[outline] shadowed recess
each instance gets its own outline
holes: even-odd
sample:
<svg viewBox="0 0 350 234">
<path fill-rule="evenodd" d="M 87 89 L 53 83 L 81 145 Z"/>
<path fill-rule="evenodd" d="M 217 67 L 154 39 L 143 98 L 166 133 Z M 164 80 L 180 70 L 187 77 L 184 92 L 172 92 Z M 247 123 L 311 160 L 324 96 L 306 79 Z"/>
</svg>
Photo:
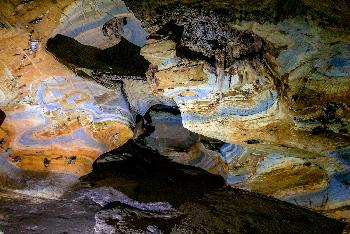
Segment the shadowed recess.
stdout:
<svg viewBox="0 0 350 234">
<path fill-rule="evenodd" d="M 6 117 L 6 116 L 5 112 L 0 109 L 0 127 L 4 121 Z"/>
<path fill-rule="evenodd" d="M 90 46 L 84 45 L 69 37 L 58 34 L 54 38 L 50 38 L 47 43 L 47 50 L 52 53 L 63 63 L 69 67 L 79 67 L 91 69 L 104 72 L 106 71 L 111 72 L 116 75 L 144 75 L 150 64 L 140 55 L 140 50 L 141 48 L 122 38 L 120 42 L 114 46 L 103 50 Z"/>
<path fill-rule="evenodd" d="M 299 207 L 261 195 L 247 192 L 242 190 L 224 187 L 222 178 L 195 167 L 187 166 L 173 162 L 156 152 L 137 144 L 133 141 L 129 141 L 124 146 L 103 155 L 95 162 L 93 172 L 81 179 L 90 185 L 93 189 L 104 186 L 110 186 L 132 199 L 145 204 L 155 204 L 159 202 L 168 202 L 179 214 L 169 213 L 167 218 L 162 216 L 163 214 L 136 208 L 119 201 L 111 201 L 102 208 L 107 213 L 116 211 L 130 215 L 124 222 L 116 219 L 108 219 L 107 224 L 122 232 L 121 227 L 126 226 L 128 230 L 136 230 L 140 231 L 154 225 L 165 233 L 178 233 L 177 231 L 188 233 L 342 233 L 345 224 L 333 221 L 320 215 Z"/>
</svg>

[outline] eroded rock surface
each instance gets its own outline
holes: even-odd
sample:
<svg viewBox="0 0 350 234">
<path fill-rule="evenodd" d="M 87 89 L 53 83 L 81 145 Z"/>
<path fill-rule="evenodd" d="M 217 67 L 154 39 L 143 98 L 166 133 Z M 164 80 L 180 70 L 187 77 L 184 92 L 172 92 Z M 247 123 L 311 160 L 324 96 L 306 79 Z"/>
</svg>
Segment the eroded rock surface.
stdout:
<svg viewBox="0 0 350 234">
<path fill-rule="evenodd" d="M 239 186 L 275 196 L 319 210 L 335 209 L 334 212 L 348 220 L 349 214 L 345 205 L 349 199 L 347 181 L 348 163 L 333 157 L 339 150 L 349 145 L 349 89 L 350 85 L 349 48 L 349 24 L 343 19 L 349 19 L 349 6 L 344 2 L 338 3 L 343 7 L 337 10 L 338 14 L 330 14 L 334 9 L 332 2 L 324 1 L 322 5 L 312 1 L 300 1 L 294 5 L 289 2 L 271 1 L 264 1 L 258 6 L 248 2 L 232 1 L 223 2 L 211 1 L 200 3 L 192 1 L 180 1 L 176 3 L 148 1 L 141 5 L 133 1 L 126 1 L 135 15 L 139 18 L 150 35 L 141 53 L 152 65 L 147 74 L 148 80 L 155 95 L 174 99 L 181 112 L 183 126 L 189 130 L 208 137 L 218 139 L 227 143 L 216 150 L 224 161 L 217 161 L 216 173 L 220 174 L 224 172 L 228 181 Z M 192 151 L 187 151 L 181 158 L 188 158 Z M 154 133 L 159 133 L 160 137 L 166 139 L 157 129 L 156 123 Z M 160 140 L 156 148 L 163 144 Z"/>
<path fill-rule="evenodd" d="M 101 27 L 116 16 L 123 14 L 130 15 L 122 2 L 116 4 L 109 1 L 101 2 L 93 7 L 88 1 L 75 2 L 67 0 L 58 2 L 46 1 L 5 1 L 4 6 L 1 10 L 1 19 L 2 25 L 0 39 L 2 52 L 0 56 L 2 83 L 0 88 L 1 106 L 7 116 L 2 126 L 4 132 L 3 149 L 10 153 L 2 156 L 8 157 L 11 162 L 24 169 L 38 171 L 53 171 L 83 175 L 89 172 L 94 161 L 99 155 L 123 144 L 133 136 L 134 118 L 120 84 L 116 84 L 110 89 L 104 87 L 91 79 L 86 80 L 68 63 L 64 65 L 45 49 L 46 42 L 52 37 L 58 33 L 66 34 L 74 39 L 87 38 L 90 20 L 100 22 L 96 27 Z M 130 17 L 131 27 L 128 23 L 122 30 L 123 36 L 135 43 L 136 37 L 130 30 L 136 28 L 136 19 Z M 92 45 L 102 48 L 109 47 L 118 43 L 107 39 Z M 114 52 L 106 51 L 102 56 L 104 60 Z M 108 15 L 108 19 L 101 18 L 101 10 L 104 10 L 103 15 Z M 86 14 L 83 19 L 79 18 L 82 12 Z M 81 32 L 86 36 L 78 37 Z M 94 62 L 93 56 L 89 61 Z M 107 41 L 111 44 L 103 45 Z M 115 13 L 112 17 L 109 12 Z M 75 31 L 75 36 L 71 35 Z"/>
<path fill-rule="evenodd" d="M 201 168 L 223 177 L 227 184 L 269 195 L 349 221 L 350 183 L 349 170 L 350 90 L 350 70 L 349 3 L 340 0 L 336 5 L 330 1 L 264 1 L 257 3 L 237 0 L 221 1 L 161 1 L 107 0 L 21 1 L 3 0 L 0 11 L 0 106 L 7 116 L 0 130 L 2 161 L 26 170 L 84 175 L 91 170 L 91 165 L 100 154 L 119 147 L 132 137 L 141 145 L 149 147 L 176 162 Z M 98 233 L 118 230 L 109 221 L 122 220 L 133 212 L 135 207 L 130 207 L 137 199 L 130 199 L 127 208 L 113 207 L 95 214 Z M 126 160 L 130 155 L 124 152 L 121 157 L 111 154 L 99 162 Z M 183 210 L 206 210 L 205 206 L 190 205 Z M 18 169 L 8 166 L 5 175 L 17 175 Z M 16 184 L 16 177 L 6 176 L 4 184 Z M 150 232 L 158 232 L 158 226 L 144 227 Z M 141 219 L 149 219 L 148 212 L 140 211 Z M 160 212 L 160 219 L 169 214 Z M 189 228 L 186 223 L 179 228 Z M 189 222 L 193 221 L 190 213 Z"/>
<path fill-rule="evenodd" d="M 115 1 L 109 0 L 105 0 L 101 1 L 78 1 L 70 5 L 62 12 L 62 16 L 60 20 L 60 24 L 53 33 L 53 35 L 60 34 L 73 38 L 83 44 L 103 49 L 109 48 L 119 43 L 122 37 L 138 46 L 142 47 L 145 43 L 147 35 L 140 23 L 128 9 L 124 2 L 120 0 Z"/>
<path fill-rule="evenodd" d="M 199 231 L 206 233 L 315 233 L 342 233 L 345 224 L 325 217 L 318 214 L 287 203 L 236 189 L 222 188 L 223 179 L 200 169 L 171 162 L 166 158 L 151 150 L 141 147 L 130 141 L 122 148 L 104 155 L 94 165 L 93 172 L 83 178 L 80 182 L 71 187 L 61 197 L 53 199 L 37 198 L 0 192 L 0 229 L 6 233 L 105 233 L 195 233 Z M 43 176 L 36 177 L 26 180 L 37 186 L 38 189 L 48 187 L 46 183 L 55 179 Z M 111 161 L 104 161 L 112 156 L 120 160 Z"/>
<path fill-rule="evenodd" d="M 212 12 L 205 12 L 190 8 L 183 8 L 179 10 L 173 9 L 172 16 L 168 16 L 172 10 L 167 9 L 162 12 L 166 17 L 144 18 L 145 24 L 152 35 L 156 35 L 162 39 L 150 39 L 140 53 L 156 67 L 151 69 L 148 76 L 151 86 L 155 93 L 174 99 L 181 110 L 184 126 L 192 131 L 228 142 L 241 143 L 254 139 L 263 144 L 284 145 L 322 154 L 349 142 L 348 130 L 349 80 L 350 71 L 348 54 L 349 40 L 344 29 L 325 29 L 310 19 L 305 21 L 301 16 L 291 19 L 286 19 L 276 24 L 268 22 L 261 24 L 251 21 L 227 22 Z M 315 140 L 312 145 L 308 144 L 310 133 Z M 338 140 L 334 140 L 326 134 L 332 134 Z M 158 18 L 162 23 L 156 24 Z"/>
</svg>

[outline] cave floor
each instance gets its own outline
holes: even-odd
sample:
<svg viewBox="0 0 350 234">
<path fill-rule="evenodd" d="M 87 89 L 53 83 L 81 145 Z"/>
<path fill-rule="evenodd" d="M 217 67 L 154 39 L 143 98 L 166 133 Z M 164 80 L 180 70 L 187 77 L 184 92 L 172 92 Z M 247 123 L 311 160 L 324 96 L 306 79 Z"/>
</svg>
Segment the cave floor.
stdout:
<svg viewBox="0 0 350 234">
<path fill-rule="evenodd" d="M 268 197 L 233 188 L 226 187 L 222 178 L 197 168 L 174 163 L 150 150 L 129 144 L 108 154 L 106 158 L 97 160 L 91 173 L 66 187 L 62 195 L 58 196 L 37 196 L 42 191 L 61 191 L 62 183 L 49 183 L 56 177 L 42 178 L 33 176 L 26 183 L 35 193 L 20 193 L 25 189 L 3 191 L 0 195 L 0 230 L 6 233 L 300 233 L 342 233 L 346 224 L 325 217 L 321 215 L 297 206 Z"/>
</svg>

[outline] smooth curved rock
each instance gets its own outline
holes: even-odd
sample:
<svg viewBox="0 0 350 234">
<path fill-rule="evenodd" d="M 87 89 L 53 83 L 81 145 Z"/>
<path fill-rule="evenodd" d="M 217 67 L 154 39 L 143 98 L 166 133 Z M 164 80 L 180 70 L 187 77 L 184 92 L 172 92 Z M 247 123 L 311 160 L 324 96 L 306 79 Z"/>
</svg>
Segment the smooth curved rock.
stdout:
<svg viewBox="0 0 350 234">
<path fill-rule="evenodd" d="M 158 104 L 169 106 L 174 106 L 177 104 L 171 99 L 165 98 L 153 95 L 152 90 L 151 90 L 147 81 L 137 80 L 126 80 L 122 83 L 124 83 L 124 89 L 128 99 L 129 105 L 130 103 L 130 108 L 138 114 L 144 116 L 151 107 Z"/>
<path fill-rule="evenodd" d="M 127 104 L 120 90 L 109 90 L 100 85 L 82 79 L 78 77 L 73 78 L 53 77 L 50 79 L 30 86 L 31 94 L 20 103 L 22 109 L 9 112 L 4 127 L 11 137 L 10 147 L 12 151 L 10 158 L 17 166 L 30 170 L 48 170 L 68 172 L 81 175 L 86 173 L 90 170 L 90 166 L 99 155 L 123 144 L 133 135 L 129 127 L 133 125 L 133 117 L 130 112 Z"/>
<path fill-rule="evenodd" d="M 7 98 L 0 100 L 7 117 L 2 126 L 5 135 L 3 147 L 9 154 L 2 154 L 2 157 L 7 158 L 14 164 L 22 169 L 47 172 L 51 171 L 79 175 L 83 175 L 89 172 L 92 164 L 99 155 L 123 144 L 133 136 L 134 117 L 130 112 L 128 104 L 124 98 L 119 84 L 112 91 L 93 81 L 88 81 L 83 79 L 64 66 L 45 50 L 43 45 L 60 25 L 63 9 L 70 6 L 74 8 L 75 4 L 71 5 L 73 1 L 67 0 L 57 2 L 42 1 L 38 2 L 23 2 L 16 5 L 15 12 L 6 15 L 7 27 L 1 27 L 0 40 L 3 50 L 0 56 L 1 69 L 0 74 L 5 74 L 3 82 L 0 86 L 0 94 L 4 93 Z M 102 2 L 100 6 L 108 6 Z M 42 9 L 52 9 L 47 11 Z"/>
<path fill-rule="evenodd" d="M 119 0 L 115 1 L 110 0 L 96 1 L 80 0 L 70 5 L 63 13 L 61 18 L 59 27 L 55 29 L 52 37 L 58 34 L 61 34 L 75 39 L 83 44 L 93 46 L 101 49 L 105 49 L 119 43 L 122 36 L 136 45 L 141 47 L 145 44 L 147 35 L 140 23 L 128 9 L 125 5 L 123 1 Z"/>
</svg>

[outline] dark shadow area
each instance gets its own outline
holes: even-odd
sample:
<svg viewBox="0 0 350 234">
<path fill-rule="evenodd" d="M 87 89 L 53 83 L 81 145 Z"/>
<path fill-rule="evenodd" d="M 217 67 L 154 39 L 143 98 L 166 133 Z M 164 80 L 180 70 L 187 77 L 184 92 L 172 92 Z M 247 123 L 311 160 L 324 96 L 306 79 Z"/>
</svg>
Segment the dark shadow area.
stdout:
<svg viewBox="0 0 350 234">
<path fill-rule="evenodd" d="M 311 17 L 320 21 L 320 24 L 326 27 L 331 26 L 338 26 L 346 28 L 350 28 L 349 13 L 350 6 L 349 1 L 344 0 L 340 0 L 336 2 L 329 0 L 310 0 L 306 1 L 302 0 L 261 0 L 257 1 L 231 0 L 209 0 L 205 1 L 191 0 L 165 0 L 161 1 L 153 0 L 146 0 L 142 1 L 136 0 L 124 0 L 126 4 L 138 19 L 144 20 L 146 18 L 153 19 L 153 17 L 161 15 L 165 12 L 172 12 L 182 8 L 183 9 L 190 8 L 210 12 L 214 12 L 224 18 L 231 22 L 237 20 L 255 21 L 261 23 L 271 22 L 276 23 L 280 22 L 286 19 L 297 17 Z"/>
<path fill-rule="evenodd" d="M 184 26 L 178 25 L 177 25 L 175 21 L 172 20 L 164 25 L 164 26 L 155 33 L 155 35 L 151 35 L 151 39 L 152 37 L 153 36 L 158 37 L 156 36 L 161 36 L 166 37 L 176 43 L 176 56 L 180 58 L 183 58 L 191 60 L 202 60 L 207 61 L 210 65 L 215 66 L 215 58 L 206 56 L 203 53 L 192 50 L 189 48 L 181 44 L 181 40 L 183 36 Z"/>
<path fill-rule="evenodd" d="M 2 125 L 6 117 L 6 116 L 5 112 L 0 109 L 0 127 Z"/>
<path fill-rule="evenodd" d="M 86 68 L 102 72 L 110 72 L 116 75 L 131 75 L 135 76 L 140 75 L 144 75 L 149 66 L 150 63 L 141 56 L 140 53 L 141 48 L 122 38 L 120 42 L 112 47 L 103 50 L 90 46 L 84 45 L 69 37 L 58 34 L 54 38 L 50 38 L 47 43 L 47 50 L 51 53 L 64 64 L 71 68 L 74 67 L 79 67 Z"/>
<path fill-rule="evenodd" d="M 86 181 L 93 182 L 94 186 L 106 185 L 114 187 L 131 198 L 140 201 L 145 202 L 166 201 L 177 207 L 185 202 L 189 201 L 211 190 L 224 186 L 224 180 L 219 176 L 213 175 L 201 169 L 172 162 L 165 157 L 160 155 L 155 151 L 140 146 L 133 141 L 130 141 L 121 147 L 106 154 L 112 155 L 116 158 L 120 158 L 125 159 L 107 163 L 99 163 L 98 159 L 93 166 L 93 172 L 83 178 L 82 181 Z M 130 156 L 126 159 L 125 156 Z"/>
<path fill-rule="evenodd" d="M 225 187 L 223 179 L 219 176 L 213 175 L 201 169 L 172 162 L 154 151 L 139 145 L 130 140 L 127 144 L 102 156 L 94 163 L 93 172 L 83 178 L 82 181 L 89 184 L 94 188 L 110 186 L 126 195 L 130 198 L 144 203 L 155 202 L 168 202 L 181 214 L 170 218 L 159 217 L 160 213 L 146 214 L 144 210 L 136 209 L 120 202 L 111 202 L 103 208 L 108 212 L 117 211 L 131 214 L 126 224 L 129 228 L 145 230 L 152 225 L 157 227 L 165 233 L 170 233 L 176 227 L 187 233 L 316 233 L 341 233 L 345 226 L 344 224 L 321 215 L 285 202 L 265 196 L 241 190 Z M 108 220 L 109 224 L 114 226 L 118 229 L 122 224 L 117 220 Z M 101 163 L 101 160 L 113 157 L 115 161 Z"/>
</svg>

